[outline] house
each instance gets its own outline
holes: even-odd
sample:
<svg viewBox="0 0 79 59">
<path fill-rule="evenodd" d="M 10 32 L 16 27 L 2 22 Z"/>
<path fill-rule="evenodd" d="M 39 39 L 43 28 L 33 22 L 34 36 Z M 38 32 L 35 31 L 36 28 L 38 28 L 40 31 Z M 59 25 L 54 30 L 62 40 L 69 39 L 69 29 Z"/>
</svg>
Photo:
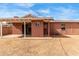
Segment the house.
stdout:
<svg viewBox="0 0 79 59">
<path fill-rule="evenodd" d="M 25 38 L 26 36 L 39 37 L 49 36 L 60 35 L 79 35 L 79 21 L 73 21 L 67 20 L 69 21 L 65 20 L 66 21 L 60 20 L 54 20 L 53 18 L 49 17 L 37 17 L 30 14 L 29 14 L 27 15 L 26 15 L 22 17 L 15 16 L 12 18 L 1 18 L 0 21 L 0 25 L 1 23 L 0 28 L 0 35 L 2 36 L 6 35 L 10 35 L 15 34 L 13 35 L 18 34 L 16 35 L 22 34 Z"/>
</svg>

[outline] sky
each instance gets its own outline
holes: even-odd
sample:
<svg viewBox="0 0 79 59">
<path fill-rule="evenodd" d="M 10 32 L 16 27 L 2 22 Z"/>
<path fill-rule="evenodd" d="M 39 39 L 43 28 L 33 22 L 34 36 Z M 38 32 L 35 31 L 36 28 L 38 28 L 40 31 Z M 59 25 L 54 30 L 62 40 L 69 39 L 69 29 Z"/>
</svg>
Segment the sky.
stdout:
<svg viewBox="0 0 79 59">
<path fill-rule="evenodd" d="M 64 20 L 73 19 L 71 20 L 77 19 L 78 21 L 79 17 L 79 3 L 0 3 L 0 18 L 7 18 L 17 16 L 21 17 L 27 15 L 27 14 L 31 14 L 39 17 L 51 17 L 57 20 L 62 20 L 60 19 Z"/>
</svg>

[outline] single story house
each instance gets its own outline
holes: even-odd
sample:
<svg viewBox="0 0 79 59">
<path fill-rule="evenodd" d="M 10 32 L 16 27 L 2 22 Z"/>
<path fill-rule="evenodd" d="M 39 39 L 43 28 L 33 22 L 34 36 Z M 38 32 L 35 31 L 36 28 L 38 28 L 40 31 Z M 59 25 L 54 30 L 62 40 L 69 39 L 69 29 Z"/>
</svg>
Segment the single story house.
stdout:
<svg viewBox="0 0 79 59">
<path fill-rule="evenodd" d="M 39 37 L 49 36 L 60 35 L 79 35 L 79 21 L 75 21 L 74 19 L 74 21 L 66 20 L 54 20 L 53 18 L 49 17 L 37 17 L 30 14 L 28 15 L 26 15 L 22 17 L 18 17 L 16 16 L 12 18 L 1 18 L 0 21 L 0 36 L 8 35 L 15 34 L 13 35 L 18 34 L 16 35 L 22 34 L 25 38 L 26 36 Z"/>
</svg>

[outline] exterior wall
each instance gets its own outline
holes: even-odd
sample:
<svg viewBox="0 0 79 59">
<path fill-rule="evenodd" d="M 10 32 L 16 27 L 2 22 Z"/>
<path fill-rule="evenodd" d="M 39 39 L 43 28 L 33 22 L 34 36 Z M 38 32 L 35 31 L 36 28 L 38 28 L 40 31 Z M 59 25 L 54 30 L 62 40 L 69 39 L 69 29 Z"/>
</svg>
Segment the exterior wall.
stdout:
<svg viewBox="0 0 79 59">
<path fill-rule="evenodd" d="M 49 25 L 48 30 L 49 28 L 48 32 L 48 36 L 53 35 L 57 34 L 55 35 L 59 34 L 64 35 L 79 35 L 79 23 L 77 22 L 51 22 L 53 23 L 49 23 L 48 27 Z M 32 33 L 31 33 L 33 37 L 43 37 L 44 35 L 44 28 L 43 21 L 35 21 L 31 22 L 31 28 L 32 32 L 31 30 Z M 22 23 L 13 23 L 13 26 L 11 27 L 3 27 L 3 35 L 12 34 L 22 34 Z M 61 25 L 62 23 L 65 24 L 65 30 L 63 30 L 65 31 L 61 30 Z M 37 24 L 36 25 L 36 23 L 37 23 Z M 40 25 L 37 25 L 38 24 Z"/>
<path fill-rule="evenodd" d="M 3 32 L 3 36 L 4 35 L 12 34 L 12 27 L 3 27 L 2 34 Z"/>
<path fill-rule="evenodd" d="M 22 23 L 13 23 L 12 30 L 12 34 L 22 34 Z"/>
<path fill-rule="evenodd" d="M 34 22 L 33 21 L 31 25 L 32 27 L 32 36 L 35 37 L 40 37 L 44 36 L 43 26 L 43 22 L 35 21 Z M 38 22 L 39 25 L 37 25 Z"/>
<path fill-rule="evenodd" d="M 53 22 L 55 23 L 51 23 L 51 29 L 50 27 L 51 35 L 57 34 L 68 35 L 79 35 L 79 23 L 75 22 L 64 22 L 65 26 L 65 30 L 63 30 L 65 31 L 61 30 L 61 24 L 63 23 L 59 22 Z"/>
<path fill-rule="evenodd" d="M 4 35 L 12 34 L 12 27 L 2 27 L 2 34 Z M 0 32 L 1 33 L 1 30 Z M 0 34 L 0 35 L 1 35 L 1 34 Z"/>
</svg>

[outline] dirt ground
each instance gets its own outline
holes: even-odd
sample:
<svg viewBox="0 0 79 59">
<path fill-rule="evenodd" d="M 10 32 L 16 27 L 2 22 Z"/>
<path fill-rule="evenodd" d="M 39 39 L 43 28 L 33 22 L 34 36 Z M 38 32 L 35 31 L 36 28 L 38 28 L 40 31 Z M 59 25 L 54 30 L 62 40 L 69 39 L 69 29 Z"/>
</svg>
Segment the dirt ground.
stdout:
<svg viewBox="0 0 79 59">
<path fill-rule="evenodd" d="M 40 37 L 33 38 L 35 37 L 21 38 L 3 38 L 1 39 L 0 37 L 0 55 L 5 56 L 5 55 L 12 56 L 18 56 L 16 55 L 21 56 L 31 56 L 29 55 L 33 56 L 31 55 L 36 56 L 40 56 L 38 55 L 43 56 L 73 56 L 71 55 L 75 56 L 79 55 L 79 35 L 72 35 L 74 36 L 60 37 L 44 37 L 38 38 Z"/>
</svg>

